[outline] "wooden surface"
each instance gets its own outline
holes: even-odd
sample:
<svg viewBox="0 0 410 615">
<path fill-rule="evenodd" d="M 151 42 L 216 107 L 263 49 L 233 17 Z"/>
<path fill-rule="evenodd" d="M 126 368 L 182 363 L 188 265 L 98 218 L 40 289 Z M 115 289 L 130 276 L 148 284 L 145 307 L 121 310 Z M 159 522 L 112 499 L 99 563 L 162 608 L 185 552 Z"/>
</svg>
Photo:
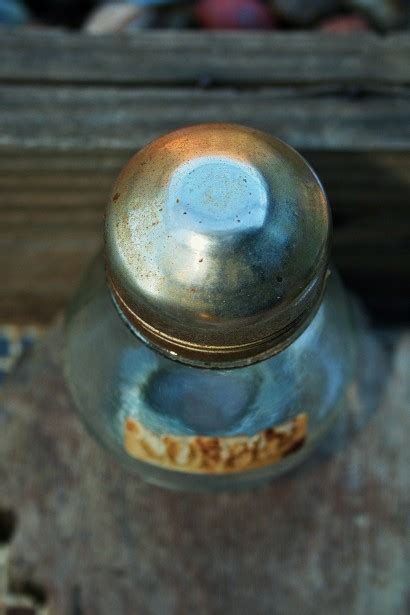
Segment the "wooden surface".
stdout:
<svg viewBox="0 0 410 615">
<path fill-rule="evenodd" d="M 3 274 L 0 292 L 0 321 L 49 321 L 70 295 L 84 266 L 100 244 L 103 209 L 116 173 L 133 152 L 159 134 L 186 124 L 207 121 L 235 121 L 267 130 L 300 149 L 316 169 L 329 195 L 335 219 L 334 257 L 347 282 L 360 293 L 374 312 L 390 319 L 408 314 L 410 307 L 410 207 L 410 37 L 403 33 L 381 38 L 374 35 L 337 36 L 314 33 L 259 33 L 151 32 L 95 37 L 78 34 L 28 31 L 19 33 L 0 32 L 2 52 L 0 66 L 0 264 Z"/>
<path fill-rule="evenodd" d="M 326 448 L 300 470 L 254 492 L 211 495 L 178 494 L 151 487 L 128 475 L 88 437 L 73 411 L 62 380 L 60 361 L 62 334 L 58 325 L 18 368 L 3 391 L 0 406 L 0 513 L 5 529 L 6 510 L 17 512 L 17 525 L 10 547 L 10 584 L 41 588 L 47 593 L 50 612 L 58 615 L 105 614 L 171 615 L 298 614 L 407 615 L 410 607 L 409 580 L 410 576 L 410 412 L 410 334 L 400 334 L 392 347 L 388 377 L 380 379 L 372 361 L 362 361 L 363 379 L 373 392 L 377 379 L 381 385 L 378 394 L 368 395 L 366 405 L 353 404 L 351 413 L 340 422 Z M 352 392 L 354 399 L 361 399 L 356 388 Z"/>
<path fill-rule="evenodd" d="M 315 32 L 209 32 L 164 30 L 96 36 L 85 35 L 80 33 L 67 35 L 60 32 L 28 30 L 17 35 L 6 31 L 2 33 L 2 63 L 0 67 L 0 79 L 5 82 L 41 82 L 112 85 L 183 84 L 198 85 L 205 76 L 218 85 L 279 84 L 297 85 L 316 84 L 324 81 L 335 84 L 355 84 L 360 80 L 361 85 L 410 84 L 410 71 L 408 63 L 410 51 L 410 41 L 407 31 L 383 37 L 368 33 L 339 36 Z"/>
</svg>

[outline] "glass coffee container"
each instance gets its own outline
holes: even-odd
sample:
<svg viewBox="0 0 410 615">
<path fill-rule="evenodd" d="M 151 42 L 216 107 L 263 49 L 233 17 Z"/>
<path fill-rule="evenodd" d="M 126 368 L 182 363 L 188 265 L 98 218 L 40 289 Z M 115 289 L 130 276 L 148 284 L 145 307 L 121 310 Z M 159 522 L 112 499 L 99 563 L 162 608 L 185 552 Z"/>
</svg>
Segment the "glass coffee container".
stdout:
<svg viewBox="0 0 410 615">
<path fill-rule="evenodd" d="M 135 155 L 120 173 L 106 210 L 104 256 L 97 257 L 84 279 L 67 316 L 65 363 L 66 378 L 82 419 L 102 444 L 147 481 L 172 488 L 209 490 L 257 484 L 298 464 L 327 433 L 338 412 L 343 409 L 349 384 L 355 375 L 356 331 L 349 299 L 329 261 L 331 226 L 327 198 L 315 173 L 297 152 L 274 137 L 240 125 L 206 124 L 181 129 L 153 141 Z"/>
</svg>

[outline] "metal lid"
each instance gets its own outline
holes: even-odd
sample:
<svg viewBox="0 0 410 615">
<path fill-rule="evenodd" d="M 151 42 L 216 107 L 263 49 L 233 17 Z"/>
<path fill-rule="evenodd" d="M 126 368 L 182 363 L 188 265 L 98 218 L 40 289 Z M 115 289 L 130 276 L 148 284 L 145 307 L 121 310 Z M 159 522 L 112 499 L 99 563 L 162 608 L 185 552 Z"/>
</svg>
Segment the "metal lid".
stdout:
<svg viewBox="0 0 410 615">
<path fill-rule="evenodd" d="M 327 199 L 318 178 L 304 159 L 294 150 L 279 140 L 256 130 L 232 124 L 204 124 L 177 130 L 152 142 L 135 155 L 122 171 L 114 187 L 106 215 L 105 251 L 108 280 L 117 306 L 135 332 L 147 343 L 168 356 L 190 364 L 211 367 L 229 367 L 249 364 L 277 353 L 291 343 L 309 323 L 320 303 L 324 287 L 328 261 L 330 223 Z"/>
</svg>

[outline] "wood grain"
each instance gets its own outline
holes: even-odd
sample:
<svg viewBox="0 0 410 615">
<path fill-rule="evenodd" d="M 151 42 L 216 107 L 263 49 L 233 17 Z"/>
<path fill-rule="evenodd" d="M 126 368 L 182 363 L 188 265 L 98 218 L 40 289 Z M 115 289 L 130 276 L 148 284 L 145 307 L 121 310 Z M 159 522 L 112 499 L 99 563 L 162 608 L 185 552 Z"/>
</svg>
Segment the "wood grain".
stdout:
<svg viewBox="0 0 410 615">
<path fill-rule="evenodd" d="M 408 512 L 410 505 L 409 445 L 410 431 L 409 396 L 410 334 L 402 334 L 393 345 L 390 376 L 380 379 L 381 389 L 376 396 L 374 387 L 380 372 L 374 368 L 374 352 L 361 364 L 367 374 L 368 401 L 344 417 L 326 449 L 298 471 L 260 489 L 249 492 L 213 495 L 178 494 L 151 487 L 123 471 L 85 432 L 71 406 L 61 375 L 62 330 L 58 325 L 19 367 L 2 393 L 0 408 L 0 507 L 18 510 L 18 524 L 11 548 L 11 577 L 27 579 L 46 589 L 51 615 L 90 613 L 106 614 L 229 615 L 237 613 L 327 615 L 331 613 L 349 613 L 353 615 L 407 615 L 409 607 L 410 531 Z"/>
<path fill-rule="evenodd" d="M 162 84 L 238 84 L 255 86 L 260 84 L 295 85 L 324 83 L 329 84 L 410 84 L 410 40 L 405 32 L 382 37 L 369 33 L 340 36 L 318 32 L 287 33 L 281 32 L 267 33 L 175 31 L 155 31 L 98 36 L 45 31 L 26 31 L 18 34 L 2 32 L 2 61 L 0 67 L 0 79 L 4 82 L 60 83 L 133 85 Z"/>
<path fill-rule="evenodd" d="M 249 124 L 256 128 L 269 131 L 299 149 L 369 151 L 380 149 L 392 151 L 406 151 L 410 140 L 410 125 L 409 121 L 410 98 L 401 94 L 390 94 L 388 108 L 384 95 L 353 99 L 349 96 L 324 93 L 320 95 L 268 88 L 256 91 L 237 91 L 230 89 L 203 90 L 196 88 L 147 88 L 139 89 L 107 87 L 37 87 L 4 85 L 0 90 L 1 117 L 0 148 L 13 147 L 42 149 L 91 151 L 101 148 L 111 150 L 136 150 L 162 133 L 193 123 L 218 121 Z"/>
</svg>

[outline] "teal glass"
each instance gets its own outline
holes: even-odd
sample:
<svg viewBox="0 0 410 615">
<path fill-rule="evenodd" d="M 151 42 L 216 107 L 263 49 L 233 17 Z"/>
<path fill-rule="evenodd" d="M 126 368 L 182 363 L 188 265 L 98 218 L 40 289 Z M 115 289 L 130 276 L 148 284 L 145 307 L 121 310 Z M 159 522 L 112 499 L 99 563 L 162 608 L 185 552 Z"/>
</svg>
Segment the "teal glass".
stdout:
<svg viewBox="0 0 410 615">
<path fill-rule="evenodd" d="M 110 295 L 104 275 L 103 258 L 99 256 L 87 272 L 68 312 L 66 328 L 65 371 L 70 390 L 82 419 L 97 439 L 127 467 L 150 482 L 175 489 L 210 490 L 252 485 L 278 475 L 298 464 L 327 433 L 339 411 L 346 407 L 348 390 L 355 377 L 358 333 L 351 302 L 335 272 L 331 271 L 322 304 L 308 327 L 290 346 L 277 355 L 246 367 L 216 370 L 193 367 L 165 357 L 141 342 L 119 313 Z M 307 437 L 302 446 L 278 462 L 253 470 L 216 475 L 190 473 L 181 465 L 180 471 L 168 469 L 131 457 L 124 448 L 124 429 L 128 418 L 134 418 L 156 433 L 188 436 L 192 434 L 226 437 L 244 434 L 250 437 L 257 432 L 288 421 L 302 412 L 308 419 Z"/>
</svg>

